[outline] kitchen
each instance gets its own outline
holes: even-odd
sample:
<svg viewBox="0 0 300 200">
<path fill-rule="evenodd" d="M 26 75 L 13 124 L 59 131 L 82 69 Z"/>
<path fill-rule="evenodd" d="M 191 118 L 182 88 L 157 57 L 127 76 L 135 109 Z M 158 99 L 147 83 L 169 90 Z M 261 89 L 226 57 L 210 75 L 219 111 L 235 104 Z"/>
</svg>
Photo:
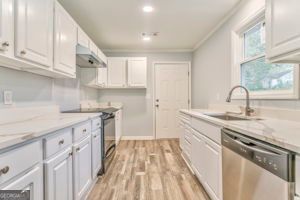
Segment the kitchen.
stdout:
<svg viewBox="0 0 300 200">
<path fill-rule="evenodd" d="M 26 199 L 152 199 L 275 200 L 298 200 L 300 193 L 300 146 L 299 55 L 300 50 L 298 10 L 300 3 L 296 0 L 230 0 L 168 1 L 162 2 L 154 0 L 130 1 L 120 1 L 23 0 L 1 0 L 0 6 L 0 195 L 6 199 L 5 195 L 21 194 Z"/>
</svg>

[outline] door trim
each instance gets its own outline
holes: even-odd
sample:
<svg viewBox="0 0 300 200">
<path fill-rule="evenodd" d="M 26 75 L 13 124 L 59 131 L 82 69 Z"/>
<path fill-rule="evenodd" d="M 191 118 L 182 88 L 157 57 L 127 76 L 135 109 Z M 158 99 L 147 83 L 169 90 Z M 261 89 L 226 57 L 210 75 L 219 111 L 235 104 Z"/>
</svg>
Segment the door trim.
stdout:
<svg viewBox="0 0 300 200">
<path fill-rule="evenodd" d="M 161 64 L 187 64 L 188 66 L 189 75 L 188 80 L 188 90 L 189 102 L 188 109 L 191 109 L 192 100 L 191 97 L 191 71 L 192 73 L 191 66 L 191 61 L 154 61 L 152 64 L 152 80 L 153 96 L 152 100 L 153 118 L 153 139 L 157 139 L 156 134 L 156 109 L 155 105 L 156 93 L 156 65 Z"/>
</svg>

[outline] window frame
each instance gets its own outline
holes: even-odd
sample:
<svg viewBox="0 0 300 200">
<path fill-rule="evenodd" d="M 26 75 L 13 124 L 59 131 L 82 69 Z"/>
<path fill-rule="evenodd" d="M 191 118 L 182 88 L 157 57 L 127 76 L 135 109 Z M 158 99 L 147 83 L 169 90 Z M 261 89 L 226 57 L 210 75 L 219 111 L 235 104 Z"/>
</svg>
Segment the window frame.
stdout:
<svg viewBox="0 0 300 200">
<path fill-rule="evenodd" d="M 240 85 L 242 84 L 241 75 L 241 65 L 248 62 L 264 57 L 266 57 L 266 53 L 261 54 L 244 60 L 244 33 L 256 25 L 256 24 L 265 22 L 265 8 L 263 7 L 237 25 L 233 30 L 231 36 L 232 53 L 231 79 L 231 86 Z M 299 99 L 299 66 L 295 64 L 294 66 L 293 89 L 289 90 L 274 90 L 254 91 L 250 91 L 250 98 L 253 99 Z M 243 90 L 238 90 L 233 93 L 232 98 L 235 99 L 244 99 L 245 95 Z"/>
</svg>

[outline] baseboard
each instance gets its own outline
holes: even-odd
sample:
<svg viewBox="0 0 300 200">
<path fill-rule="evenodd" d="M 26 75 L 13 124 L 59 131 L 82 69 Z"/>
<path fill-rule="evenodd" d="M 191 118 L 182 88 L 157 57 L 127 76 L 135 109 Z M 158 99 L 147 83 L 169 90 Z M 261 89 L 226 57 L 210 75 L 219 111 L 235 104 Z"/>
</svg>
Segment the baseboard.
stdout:
<svg viewBox="0 0 300 200">
<path fill-rule="evenodd" d="M 121 140 L 152 140 L 155 138 L 152 136 L 122 136 Z"/>
</svg>

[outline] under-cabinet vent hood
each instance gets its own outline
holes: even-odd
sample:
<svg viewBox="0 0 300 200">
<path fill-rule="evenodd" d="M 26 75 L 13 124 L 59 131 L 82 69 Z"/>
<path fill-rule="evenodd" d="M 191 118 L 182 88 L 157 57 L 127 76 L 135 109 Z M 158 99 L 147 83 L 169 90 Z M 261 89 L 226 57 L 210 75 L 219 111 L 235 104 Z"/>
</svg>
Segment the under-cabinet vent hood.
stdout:
<svg viewBox="0 0 300 200">
<path fill-rule="evenodd" d="M 104 68 L 106 67 L 106 63 L 102 60 L 94 53 L 88 48 L 85 47 L 81 45 L 77 45 L 76 50 L 76 63 L 79 67 L 84 68 Z"/>
</svg>

